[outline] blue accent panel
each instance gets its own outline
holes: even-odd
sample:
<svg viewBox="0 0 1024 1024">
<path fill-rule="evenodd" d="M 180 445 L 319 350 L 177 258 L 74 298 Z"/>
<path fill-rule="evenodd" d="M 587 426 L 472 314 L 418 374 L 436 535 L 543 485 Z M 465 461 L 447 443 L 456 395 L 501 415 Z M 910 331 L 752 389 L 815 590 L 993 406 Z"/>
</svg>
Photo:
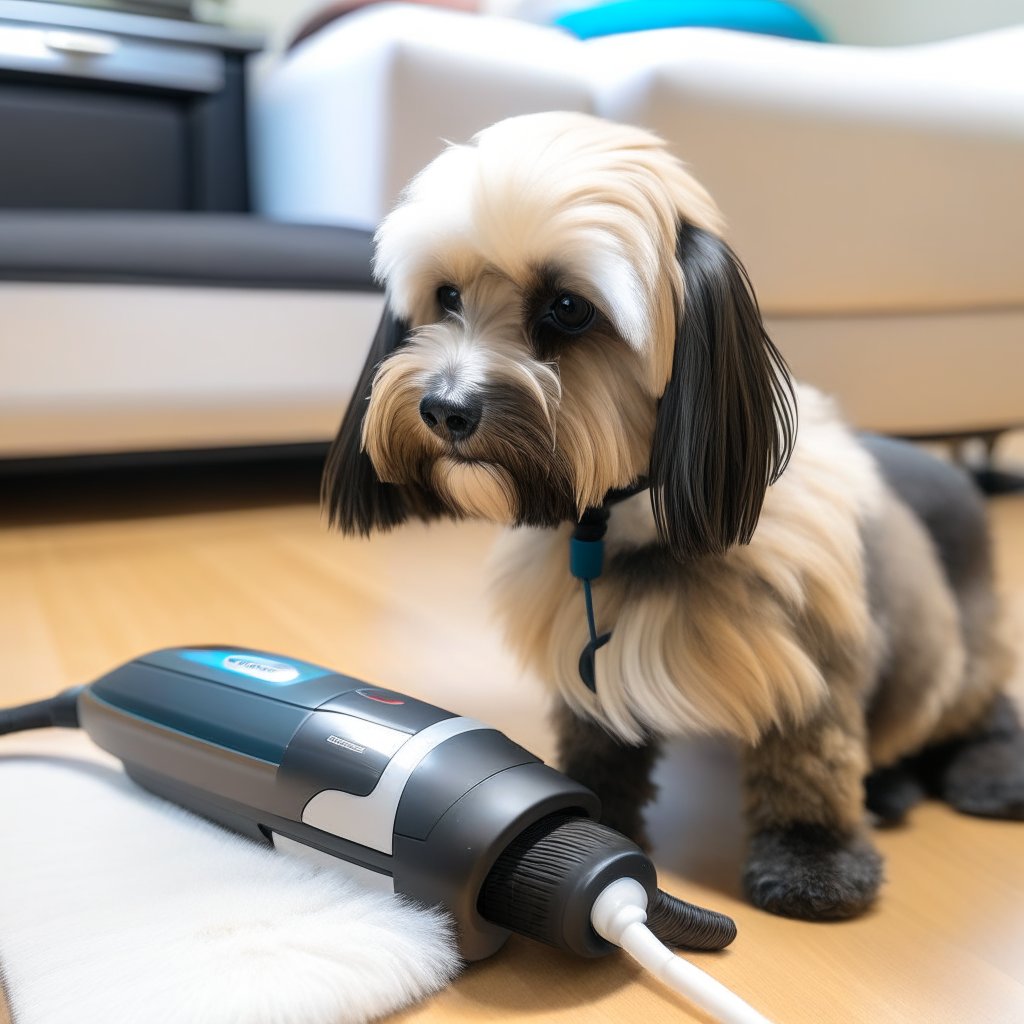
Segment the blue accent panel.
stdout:
<svg viewBox="0 0 1024 1024">
<path fill-rule="evenodd" d="M 575 578 L 583 580 L 592 580 L 597 578 L 601 575 L 603 568 L 604 540 L 584 540 L 573 537 L 570 541 L 570 571 Z"/>
<path fill-rule="evenodd" d="M 236 675 L 243 675 L 249 678 L 255 678 L 274 686 L 289 685 L 322 677 L 331 673 L 327 669 L 290 658 L 239 649 L 181 649 L 180 656 L 184 659 Z M 260 671 L 259 665 L 267 666 L 265 671 Z M 285 669 L 295 673 L 288 678 L 289 673 Z"/>
<path fill-rule="evenodd" d="M 159 725 L 215 745 L 277 765 L 293 735 L 310 714 L 309 710 L 243 690 L 227 687 L 195 675 L 183 675 L 170 670 L 136 661 L 115 670 L 92 684 L 91 690 L 96 697 L 115 707 Z"/>
<path fill-rule="evenodd" d="M 171 648 L 148 653 L 137 660 L 142 663 L 188 676 L 200 678 L 225 686 L 311 709 L 345 692 L 367 686 L 365 682 L 313 664 L 268 652 L 224 646 Z"/>
<path fill-rule="evenodd" d="M 618 0 L 614 2 L 563 14 L 553 22 L 582 39 L 646 30 L 679 27 L 700 27 L 728 29 L 813 42 L 827 42 L 826 38 L 820 29 L 800 11 L 781 0 L 663 0 Z"/>
</svg>

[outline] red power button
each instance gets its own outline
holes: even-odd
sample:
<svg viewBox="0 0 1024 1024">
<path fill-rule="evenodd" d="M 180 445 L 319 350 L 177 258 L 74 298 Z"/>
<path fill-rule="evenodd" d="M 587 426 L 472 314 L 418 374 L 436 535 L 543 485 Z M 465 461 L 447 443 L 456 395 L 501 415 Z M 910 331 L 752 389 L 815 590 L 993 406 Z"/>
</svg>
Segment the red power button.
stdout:
<svg viewBox="0 0 1024 1024">
<path fill-rule="evenodd" d="M 405 701 L 391 696 L 387 695 L 386 691 L 358 690 L 357 693 L 364 698 L 380 703 L 393 706 L 404 705 Z"/>
</svg>

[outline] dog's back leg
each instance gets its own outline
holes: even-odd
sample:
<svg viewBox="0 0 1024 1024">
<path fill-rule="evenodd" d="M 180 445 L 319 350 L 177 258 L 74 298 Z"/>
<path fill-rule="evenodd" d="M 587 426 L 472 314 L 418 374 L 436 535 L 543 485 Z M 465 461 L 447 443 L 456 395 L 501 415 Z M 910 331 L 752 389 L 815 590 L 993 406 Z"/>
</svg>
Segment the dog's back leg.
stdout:
<svg viewBox="0 0 1024 1024">
<path fill-rule="evenodd" d="M 910 797 L 913 787 L 910 776 L 917 776 L 930 792 L 966 813 L 1017 819 L 1024 818 L 1024 738 L 1017 710 L 1005 692 L 1014 660 L 999 634 L 1000 609 L 994 586 L 990 539 L 984 502 L 966 474 L 908 444 L 879 438 L 865 438 L 863 442 L 877 461 L 892 491 L 927 531 L 956 604 L 964 662 L 960 683 L 923 739 L 924 752 L 871 777 L 868 788 L 869 802 L 883 811 Z M 884 697 L 875 712 L 883 711 Z M 907 638 L 894 638 L 897 646 Z"/>
<path fill-rule="evenodd" d="M 865 781 L 865 796 L 867 808 L 875 815 L 880 826 L 891 826 L 901 824 L 909 811 L 926 796 L 925 788 L 915 764 L 904 759 L 894 765 L 874 770 Z"/>
<path fill-rule="evenodd" d="M 1019 711 L 1007 695 L 998 693 L 981 720 L 966 734 L 929 747 L 915 762 L 920 777 L 929 791 L 962 812 L 979 816 L 1018 820 L 1024 820 L 1024 738 Z"/>
</svg>

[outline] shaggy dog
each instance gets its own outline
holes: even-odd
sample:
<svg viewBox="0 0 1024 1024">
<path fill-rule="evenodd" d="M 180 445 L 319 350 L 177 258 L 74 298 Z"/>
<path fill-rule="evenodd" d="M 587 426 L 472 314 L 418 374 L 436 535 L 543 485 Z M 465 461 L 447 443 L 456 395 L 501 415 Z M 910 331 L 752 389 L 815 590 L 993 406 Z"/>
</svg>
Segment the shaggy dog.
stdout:
<svg viewBox="0 0 1024 1024">
<path fill-rule="evenodd" d="M 711 732 L 741 743 L 750 844 L 744 880 L 750 899 L 767 910 L 807 918 L 849 917 L 870 904 L 881 882 L 881 862 L 867 832 L 865 806 L 893 822 L 927 789 L 969 814 L 1024 817 L 1024 740 L 1005 689 L 1010 659 L 996 635 L 997 612 L 983 504 L 961 472 L 902 443 L 851 434 L 826 397 L 791 382 L 785 363 L 765 332 L 746 272 L 721 236 L 720 216 L 709 196 L 656 136 L 575 113 L 515 117 L 481 132 L 469 146 L 451 146 L 416 177 L 378 232 L 375 269 L 387 292 L 387 309 L 327 464 L 324 495 L 334 522 L 349 534 L 388 529 L 411 517 L 480 517 L 510 526 L 498 563 L 497 595 L 510 641 L 526 665 L 554 689 L 562 768 L 601 796 L 607 823 L 643 842 L 642 808 L 652 795 L 651 770 L 663 737 Z M 569 571 L 569 542 L 582 519 L 592 542 L 606 524 L 604 570 L 588 584 L 600 630 L 590 631 L 581 584 Z"/>
</svg>

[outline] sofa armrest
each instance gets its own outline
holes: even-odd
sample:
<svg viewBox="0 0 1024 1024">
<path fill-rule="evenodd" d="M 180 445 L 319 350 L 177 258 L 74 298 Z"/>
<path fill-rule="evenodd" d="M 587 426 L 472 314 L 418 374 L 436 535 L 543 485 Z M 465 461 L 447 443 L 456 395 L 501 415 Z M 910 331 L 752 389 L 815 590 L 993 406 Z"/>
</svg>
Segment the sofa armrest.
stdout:
<svg viewBox="0 0 1024 1024">
<path fill-rule="evenodd" d="M 443 149 L 446 140 L 464 142 L 486 125 L 515 114 L 552 109 L 592 111 L 590 80 L 577 64 L 581 54 L 574 40 L 562 31 L 510 19 L 472 15 L 402 4 L 385 4 L 351 13 L 297 46 L 258 88 L 254 117 L 256 200 L 260 211 L 273 218 L 374 228 L 411 177 Z"/>
</svg>

